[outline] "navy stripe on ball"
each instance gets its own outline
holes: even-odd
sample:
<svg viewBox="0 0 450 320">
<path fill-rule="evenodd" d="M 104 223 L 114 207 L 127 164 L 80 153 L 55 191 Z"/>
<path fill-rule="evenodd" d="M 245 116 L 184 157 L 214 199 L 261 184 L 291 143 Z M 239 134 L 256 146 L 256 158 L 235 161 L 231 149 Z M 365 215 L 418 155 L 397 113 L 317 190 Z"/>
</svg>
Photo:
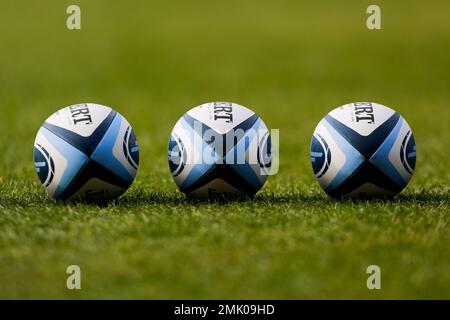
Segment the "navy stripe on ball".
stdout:
<svg viewBox="0 0 450 320">
<path fill-rule="evenodd" d="M 324 118 L 355 148 L 368 160 L 373 154 L 381 145 L 388 136 L 395 126 L 399 120 L 400 116 L 398 113 L 394 113 L 394 114 L 368 136 L 363 136 L 358 133 L 354 130 L 348 127 L 339 121 L 329 115 Z"/>
<path fill-rule="evenodd" d="M 83 152 L 86 156 L 90 157 L 104 136 L 115 117 L 118 112 L 112 110 L 108 115 L 89 137 L 85 137 L 77 134 L 72 131 L 63 128 L 46 122 L 42 125 L 44 127 L 60 138 L 64 140 L 79 150 Z"/>
<path fill-rule="evenodd" d="M 214 130 L 202 122 L 194 118 L 187 113 L 186 112 L 183 116 L 183 118 L 190 127 L 194 130 L 194 129 L 198 129 L 200 124 L 200 126 L 201 132 L 197 132 L 199 135 L 203 137 L 203 134 L 208 130 Z"/>
<path fill-rule="evenodd" d="M 113 172 L 94 161 L 90 159 L 85 166 L 85 167 L 80 170 L 78 174 L 61 194 L 59 197 L 62 200 L 67 200 L 72 196 L 92 178 L 97 178 L 107 183 L 126 189 L 130 186 L 130 182 L 126 181 L 117 175 Z"/>
<path fill-rule="evenodd" d="M 260 118 L 255 114 L 250 117 L 235 127 L 224 135 L 223 136 L 223 145 L 224 155 L 227 155 L 243 138 L 247 135 L 247 131 L 251 129 L 253 129 L 252 128 L 257 132 L 257 128 L 253 128 L 254 127 L 257 122 Z M 237 130 L 241 130 L 244 134 L 237 139 L 238 137 L 234 136 Z M 234 139 L 233 144 L 227 145 L 227 141 L 232 139 L 233 137 Z"/>
<path fill-rule="evenodd" d="M 196 129 L 201 128 L 201 132 L 196 132 L 203 138 L 206 131 L 210 130 L 214 131 L 217 135 L 222 137 L 222 150 L 216 150 L 216 152 L 219 157 L 223 157 L 227 155 L 246 135 L 248 131 L 253 128 L 259 119 L 258 115 L 254 114 L 239 124 L 231 130 L 223 134 L 219 133 L 215 130 L 211 128 L 207 125 L 186 113 L 183 118 L 193 130 Z M 242 136 L 236 138 L 235 134 L 236 130 L 240 130 L 243 132 Z M 233 144 L 227 145 L 227 141 L 234 138 Z M 254 130 L 258 130 L 255 127 Z M 195 127 L 195 122 L 197 124 Z"/>
<path fill-rule="evenodd" d="M 246 193 L 249 195 L 254 195 L 259 189 L 254 187 L 234 170 L 230 166 L 222 164 L 217 164 L 209 171 L 204 175 L 198 179 L 192 184 L 188 187 L 181 190 L 182 192 L 189 193 L 194 191 L 206 185 L 212 181 L 216 179 L 222 179 L 236 189 Z"/>
<path fill-rule="evenodd" d="M 201 124 L 202 133 L 203 133 L 207 130 L 212 130 L 216 132 L 218 132 L 201 121 L 191 116 L 187 113 L 183 115 L 184 120 L 194 129 L 195 127 L 195 123 L 200 124 Z M 253 126 L 259 118 L 258 115 L 254 114 L 233 128 L 235 130 L 240 129 L 244 131 L 246 131 L 253 127 Z"/>
<path fill-rule="evenodd" d="M 240 129 L 244 131 L 246 131 L 252 128 L 257 121 L 258 121 L 259 117 L 257 114 L 254 114 L 248 118 L 233 128 L 235 130 Z"/>
<path fill-rule="evenodd" d="M 394 193 L 400 192 L 404 187 L 398 185 L 373 164 L 367 161 L 365 161 L 354 173 L 336 188 L 333 190 L 327 190 L 327 193 L 334 197 L 337 197 L 345 195 L 353 191 L 361 186 L 366 183 L 370 183 Z"/>
</svg>

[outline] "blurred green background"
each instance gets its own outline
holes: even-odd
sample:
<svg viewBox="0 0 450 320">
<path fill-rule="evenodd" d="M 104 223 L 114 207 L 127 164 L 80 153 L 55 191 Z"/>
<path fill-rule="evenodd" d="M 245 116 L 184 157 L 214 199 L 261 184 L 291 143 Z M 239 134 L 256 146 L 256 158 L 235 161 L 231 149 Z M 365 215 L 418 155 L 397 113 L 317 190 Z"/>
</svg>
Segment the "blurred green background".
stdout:
<svg viewBox="0 0 450 320">
<path fill-rule="evenodd" d="M 368 1 L 154 1 L 43 1 L 1 0 L 0 13 L 0 298 L 407 298 L 450 298 L 449 166 L 450 122 L 450 1 L 376 1 L 382 12 L 382 30 L 375 31 L 366 29 Z M 214 100 L 234 101 L 257 111 L 269 127 L 280 129 L 281 173 L 271 178 L 254 201 L 219 204 L 187 202 L 173 183 L 167 165 L 167 141 L 173 125 L 181 115 L 191 107 Z M 34 172 L 32 153 L 33 139 L 43 121 L 57 109 L 79 102 L 95 102 L 111 106 L 123 114 L 134 127 L 141 149 L 141 164 L 135 184 L 121 199 L 105 208 L 87 205 L 61 205 L 49 199 Z M 327 198 L 316 183 L 309 162 L 309 141 L 315 125 L 329 110 L 351 101 L 375 101 L 399 110 L 412 127 L 418 148 L 418 166 L 409 187 L 393 201 L 338 201 Z M 67 291 L 65 268 L 72 263 L 82 267 L 82 291 Z M 366 268 L 375 263 L 382 269 L 382 291 L 369 291 L 366 287 Z M 72 3 L 81 6 L 82 29 L 70 31 L 66 29 L 66 7 Z"/>
</svg>

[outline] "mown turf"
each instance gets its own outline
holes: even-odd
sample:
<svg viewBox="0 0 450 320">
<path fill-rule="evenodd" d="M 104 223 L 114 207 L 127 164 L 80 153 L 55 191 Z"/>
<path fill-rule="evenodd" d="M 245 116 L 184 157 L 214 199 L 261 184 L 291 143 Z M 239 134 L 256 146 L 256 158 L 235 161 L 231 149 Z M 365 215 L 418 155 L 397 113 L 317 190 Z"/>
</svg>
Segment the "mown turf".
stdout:
<svg viewBox="0 0 450 320">
<path fill-rule="evenodd" d="M 450 298 L 449 166 L 450 26 L 448 1 L 408 2 L 378 2 L 382 9 L 382 31 L 368 31 L 365 25 L 367 3 L 355 1 L 301 3 L 297 1 L 78 1 L 82 9 L 82 31 L 65 30 L 66 8 L 70 1 L 5 1 L 0 6 L 0 298 Z M 185 199 L 173 183 L 166 162 L 168 136 L 175 122 L 188 108 L 212 100 L 236 101 L 258 112 L 270 128 L 280 128 L 281 167 L 278 175 L 272 177 L 254 200 L 224 203 L 203 203 Z M 134 185 L 120 200 L 106 207 L 57 203 L 47 197 L 34 172 L 32 149 L 35 133 L 48 115 L 60 108 L 77 102 L 97 102 L 114 107 L 131 121 L 141 146 L 141 165 Z M 312 175 L 309 160 L 309 141 L 316 123 L 334 107 L 357 100 L 377 101 L 395 108 L 407 119 L 415 134 L 418 150 L 417 168 L 409 187 L 392 201 L 336 201 L 325 196 Z M 82 291 L 67 291 L 65 268 L 72 263 L 82 267 Z M 366 268 L 373 263 L 382 269 L 382 291 L 369 291 L 366 287 Z"/>
</svg>

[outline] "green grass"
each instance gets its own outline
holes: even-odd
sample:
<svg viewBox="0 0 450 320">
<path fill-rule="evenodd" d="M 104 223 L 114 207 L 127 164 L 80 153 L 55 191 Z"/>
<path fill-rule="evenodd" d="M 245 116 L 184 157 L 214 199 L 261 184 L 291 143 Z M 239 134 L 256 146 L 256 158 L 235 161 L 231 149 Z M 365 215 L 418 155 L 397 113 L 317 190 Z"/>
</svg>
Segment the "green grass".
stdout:
<svg viewBox="0 0 450 320">
<path fill-rule="evenodd" d="M 303 3 L 292 1 L 78 1 L 82 10 L 82 31 L 65 30 L 65 10 L 70 1 L 5 1 L 0 6 L 0 298 L 411 298 L 450 298 L 449 164 L 450 124 L 450 26 L 448 1 L 398 2 L 377 1 L 382 9 L 382 31 L 368 31 L 365 25 L 367 3 L 355 1 Z M 254 200 L 224 203 L 202 203 L 185 199 L 172 181 L 166 161 L 168 135 L 176 121 L 188 108 L 212 100 L 236 101 L 255 110 L 270 128 L 280 128 L 281 167 Z M 59 108 L 78 102 L 96 102 L 112 106 L 128 118 L 135 130 L 141 147 L 141 163 L 135 183 L 121 199 L 107 207 L 56 203 L 47 196 L 34 171 L 32 152 L 34 136 L 44 119 Z M 407 119 L 415 134 L 419 160 L 409 187 L 393 201 L 339 201 L 326 197 L 316 182 L 309 164 L 309 141 L 315 125 L 332 108 L 356 100 L 378 101 L 396 109 Z M 67 291 L 65 268 L 72 263 L 82 267 L 82 291 Z M 366 268 L 373 263 L 382 269 L 382 291 L 369 291 L 366 287 Z"/>
</svg>

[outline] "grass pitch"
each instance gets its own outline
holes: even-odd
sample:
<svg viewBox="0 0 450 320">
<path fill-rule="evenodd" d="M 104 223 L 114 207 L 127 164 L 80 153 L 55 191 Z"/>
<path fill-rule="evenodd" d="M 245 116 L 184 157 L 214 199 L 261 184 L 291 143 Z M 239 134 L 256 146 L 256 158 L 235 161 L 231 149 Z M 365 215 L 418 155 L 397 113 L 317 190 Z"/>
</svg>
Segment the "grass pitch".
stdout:
<svg viewBox="0 0 450 320">
<path fill-rule="evenodd" d="M 355 1 L 301 3 L 297 1 L 78 1 L 82 11 L 82 31 L 68 31 L 65 26 L 67 3 L 59 1 L 5 1 L 0 6 L 0 298 L 393 298 L 450 298 L 449 164 L 448 149 L 450 142 L 450 26 L 448 1 L 398 2 L 378 1 L 382 11 L 382 31 L 369 31 L 365 25 L 367 4 Z M 281 165 L 279 174 L 272 177 L 253 201 L 206 204 L 185 199 L 172 181 L 167 164 L 167 141 L 173 125 L 184 112 L 200 103 L 217 100 L 234 101 L 249 107 L 259 114 L 269 127 L 281 129 Z M 58 204 L 49 198 L 35 175 L 32 156 L 34 136 L 46 117 L 61 107 L 80 102 L 96 102 L 114 107 L 132 123 L 141 148 L 141 163 L 135 183 L 123 197 L 107 207 L 76 204 Z M 408 188 L 393 201 L 338 201 L 326 197 L 316 182 L 309 164 L 309 143 L 314 127 L 325 114 L 339 105 L 358 100 L 380 102 L 397 110 L 407 119 L 415 135 L 418 151 L 417 168 Z M 82 267 L 82 291 L 66 290 L 66 266 L 74 264 Z M 366 287 L 366 267 L 373 264 L 381 266 L 382 290 L 369 291 Z"/>
</svg>

